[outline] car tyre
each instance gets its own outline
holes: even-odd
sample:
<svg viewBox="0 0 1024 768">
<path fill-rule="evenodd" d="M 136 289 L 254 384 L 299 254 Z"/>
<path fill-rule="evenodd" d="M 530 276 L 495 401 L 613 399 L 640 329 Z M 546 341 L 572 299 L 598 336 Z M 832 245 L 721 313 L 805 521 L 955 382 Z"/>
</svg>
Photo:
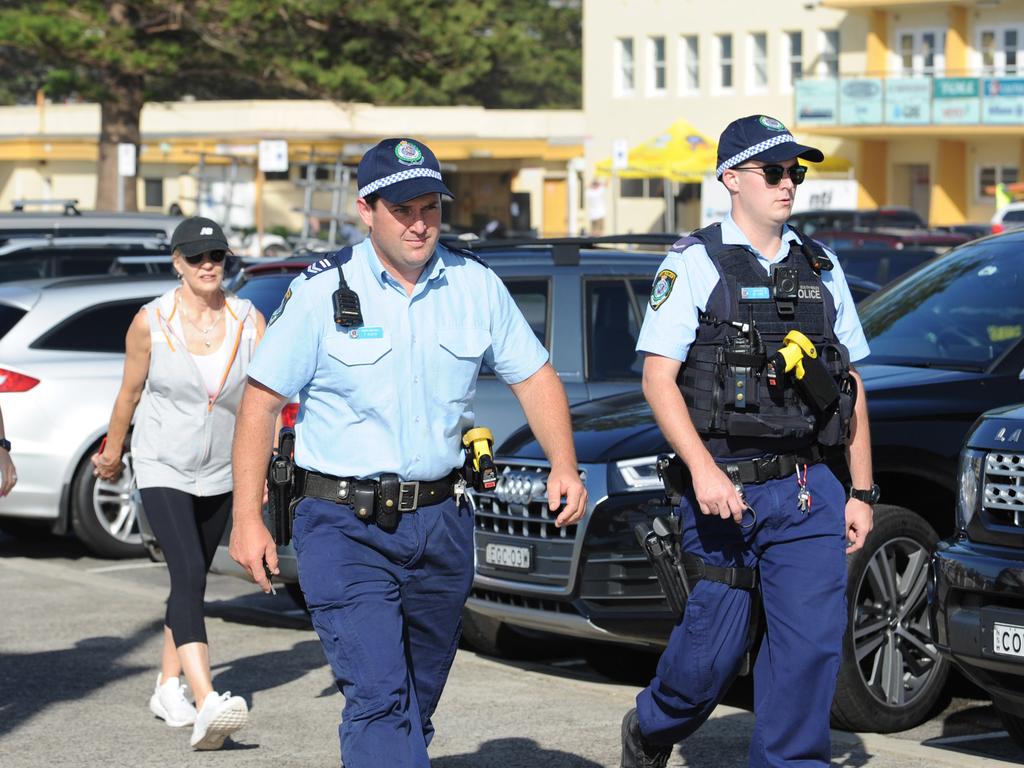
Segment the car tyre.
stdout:
<svg viewBox="0 0 1024 768">
<path fill-rule="evenodd" d="M 942 703 L 950 662 L 939 654 L 931 638 L 926 590 L 928 563 L 938 541 L 938 535 L 922 517 L 905 508 L 889 505 L 877 505 L 874 514 L 874 526 L 863 548 L 848 558 L 848 627 L 843 643 L 843 656 L 832 711 L 833 726 L 850 731 L 896 732 L 913 727 L 928 719 Z"/>
<path fill-rule="evenodd" d="M 131 558 L 148 556 L 139 531 L 137 502 L 132 493 L 132 475 L 130 454 L 124 454 L 125 468 L 117 482 L 103 481 L 94 476 L 90 451 L 82 461 L 73 478 L 71 498 L 71 525 L 76 535 L 94 555 L 107 558 Z"/>
<path fill-rule="evenodd" d="M 996 708 L 1008 733 L 1013 741 L 1022 748 L 1024 748 L 1024 718 L 1010 713 L 1004 710 Z"/>
</svg>

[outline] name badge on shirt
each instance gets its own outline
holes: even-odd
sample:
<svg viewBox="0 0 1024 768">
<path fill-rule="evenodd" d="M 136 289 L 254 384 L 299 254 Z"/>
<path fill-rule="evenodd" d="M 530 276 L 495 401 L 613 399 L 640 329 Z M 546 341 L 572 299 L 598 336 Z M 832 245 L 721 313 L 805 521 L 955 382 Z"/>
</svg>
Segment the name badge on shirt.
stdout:
<svg viewBox="0 0 1024 768">
<path fill-rule="evenodd" d="M 349 331 L 350 338 L 357 339 L 381 339 L 384 335 L 383 327 L 363 327 Z"/>
<path fill-rule="evenodd" d="M 766 300 L 770 299 L 770 289 L 766 286 L 756 286 L 752 287 L 741 287 L 741 300 Z"/>
</svg>

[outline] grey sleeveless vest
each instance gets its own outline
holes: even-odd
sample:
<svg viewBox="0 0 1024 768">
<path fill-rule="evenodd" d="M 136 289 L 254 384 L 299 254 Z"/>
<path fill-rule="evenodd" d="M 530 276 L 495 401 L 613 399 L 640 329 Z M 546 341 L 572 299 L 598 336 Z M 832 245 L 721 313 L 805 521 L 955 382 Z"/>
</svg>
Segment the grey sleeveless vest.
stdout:
<svg viewBox="0 0 1024 768">
<path fill-rule="evenodd" d="M 224 343 L 232 345 L 220 390 L 213 398 L 209 396 L 201 375 L 186 347 L 179 311 L 173 289 L 145 305 L 149 320 L 151 349 L 149 370 L 143 394 L 136 414 L 131 443 L 134 469 L 138 488 L 169 487 L 198 496 L 211 496 L 232 490 L 231 449 L 236 413 L 243 393 L 247 370 L 256 344 L 256 324 L 251 302 L 228 293 L 226 300 L 227 330 Z"/>
</svg>

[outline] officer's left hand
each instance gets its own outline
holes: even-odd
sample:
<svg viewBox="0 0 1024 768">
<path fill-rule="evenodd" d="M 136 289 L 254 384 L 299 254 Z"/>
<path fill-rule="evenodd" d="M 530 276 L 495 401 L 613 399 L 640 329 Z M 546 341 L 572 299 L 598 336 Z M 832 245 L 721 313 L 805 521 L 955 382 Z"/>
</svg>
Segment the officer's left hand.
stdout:
<svg viewBox="0 0 1024 768">
<path fill-rule="evenodd" d="M 873 525 L 873 509 L 871 505 L 856 499 L 849 499 L 846 505 L 845 514 L 847 537 L 849 543 L 846 550 L 847 554 L 855 552 L 863 547 L 865 540 Z"/>
<path fill-rule="evenodd" d="M 587 504 L 587 491 L 579 476 L 578 470 L 574 467 L 553 467 L 547 481 L 547 493 L 549 501 L 549 509 L 554 513 L 561 505 L 561 497 L 566 497 L 564 507 L 556 519 L 555 523 L 557 527 L 561 527 L 574 524 L 579 522 L 586 510 Z"/>
</svg>

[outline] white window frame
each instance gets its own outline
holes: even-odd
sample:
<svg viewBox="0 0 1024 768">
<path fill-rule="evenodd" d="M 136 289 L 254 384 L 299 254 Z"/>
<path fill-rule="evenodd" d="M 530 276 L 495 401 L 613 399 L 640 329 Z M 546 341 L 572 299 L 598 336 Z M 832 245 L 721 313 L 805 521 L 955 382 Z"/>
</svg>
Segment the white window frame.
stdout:
<svg viewBox="0 0 1024 768">
<path fill-rule="evenodd" d="M 799 35 L 801 46 L 801 51 L 798 58 L 802 77 L 806 75 L 805 60 L 805 51 L 806 47 L 803 30 L 785 30 L 781 33 L 782 37 L 780 64 L 781 69 L 780 86 L 779 90 L 783 93 L 793 93 L 795 86 L 795 81 L 793 77 L 792 66 L 794 62 L 793 45 L 793 35 Z"/>
<path fill-rule="evenodd" d="M 668 83 L 667 56 L 667 45 L 665 36 L 658 35 L 648 37 L 646 41 L 646 95 L 650 97 L 666 96 Z M 662 77 L 662 86 L 657 86 L 657 77 L 659 70 Z M 659 61 L 657 54 L 658 40 L 661 44 L 661 56 Z"/>
<path fill-rule="evenodd" d="M 1003 24 L 979 26 L 976 31 L 975 46 L 975 70 L 983 76 L 992 76 L 999 77 L 1009 75 L 1024 76 L 1024 25 L 1016 24 Z M 1016 32 L 1016 65 L 1011 69 L 1007 67 L 1006 56 L 1006 36 L 1008 32 Z M 995 40 L 995 49 L 993 53 L 993 64 L 985 67 L 982 43 L 985 33 L 993 33 Z"/>
<path fill-rule="evenodd" d="M 838 78 L 840 73 L 840 58 L 841 44 L 840 29 L 821 29 L 819 36 L 819 49 L 820 53 L 817 71 L 819 76 L 831 78 Z M 829 35 L 834 35 L 835 43 L 834 50 L 829 51 Z M 830 67 L 830 63 L 834 63 L 834 67 Z"/>
<path fill-rule="evenodd" d="M 700 74 L 700 37 L 696 35 L 681 35 L 678 44 L 678 93 L 683 96 L 699 94 L 701 85 Z M 691 83 L 691 71 L 694 76 L 695 82 Z"/>
<path fill-rule="evenodd" d="M 938 27 L 902 27 L 894 31 L 890 72 L 901 77 L 944 77 L 946 68 L 945 57 L 946 30 Z M 926 35 L 934 35 L 933 63 L 931 68 L 926 67 L 924 56 L 924 39 Z M 904 37 L 909 37 L 911 42 L 910 52 L 911 60 L 909 68 L 905 67 L 904 60 L 903 43 Z"/>
<path fill-rule="evenodd" d="M 746 74 L 746 93 L 751 94 L 759 94 L 767 92 L 769 87 L 768 52 L 768 36 L 766 32 L 761 31 L 748 33 L 746 37 L 746 57 L 747 61 Z M 758 83 L 757 39 L 759 36 L 764 43 L 764 56 L 760 63 L 763 76 L 763 83 Z"/>
<path fill-rule="evenodd" d="M 716 61 L 715 72 L 715 94 L 730 94 L 735 91 L 736 81 L 736 59 L 735 36 L 733 32 L 715 33 L 715 57 Z M 729 66 L 730 76 L 730 84 L 725 86 L 723 75 L 725 66 Z M 725 41 L 729 40 L 730 56 L 724 57 Z"/>
<path fill-rule="evenodd" d="M 1013 173 L 1009 175 L 1011 181 L 1006 183 L 1012 183 L 1020 180 L 1020 170 L 1017 166 L 1007 165 L 998 165 L 983 163 L 976 166 L 974 179 L 975 183 L 975 201 L 979 203 L 992 203 L 996 200 L 994 195 L 986 195 L 984 192 L 984 185 L 982 181 L 982 173 L 984 169 L 993 169 L 995 173 L 995 179 L 994 183 L 997 184 L 1007 180 L 1007 171 L 1012 171 Z"/>
<path fill-rule="evenodd" d="M 614 55 L 613 59 L 614 65 L 614 96 L 621 98 L 635 96 L 636 68 L 635 43 L 633 37 L 621 37 L 614 40 Z M 629 50 L 629 75 L 627 83 L 626 54 L 627 43 Z"/>
</svg>

